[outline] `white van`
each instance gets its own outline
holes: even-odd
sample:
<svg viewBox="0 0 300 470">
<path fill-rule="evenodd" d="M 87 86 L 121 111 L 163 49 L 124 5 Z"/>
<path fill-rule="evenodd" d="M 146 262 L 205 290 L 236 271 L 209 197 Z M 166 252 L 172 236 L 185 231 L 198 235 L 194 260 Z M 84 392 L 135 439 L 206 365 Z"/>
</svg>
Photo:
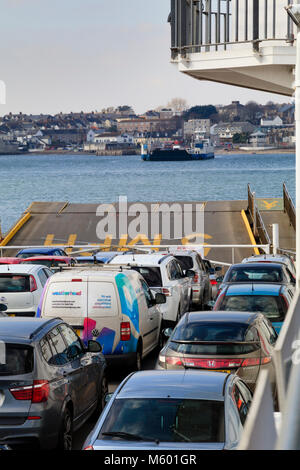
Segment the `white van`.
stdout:
<svg viewBox="0 0 300 470">
<path fill-rule="evenodd" d="M 166 302 L 165 296 L 152 293 L 143 277 L 137 271 L 101 267 L 65 270 L 52 276 L 46 285 L 37 315 L 44 318 L 60 317 L 74 328 L 86 345 L 89 340 L 97 340 L 101 345 L 109 366 L 123 361 L 129 366 L 139 370 L 141 366 L 142 359 L 155 348 L 161 345 L 161 327 L 162 315 L 158 304 Z"/>
</svg>

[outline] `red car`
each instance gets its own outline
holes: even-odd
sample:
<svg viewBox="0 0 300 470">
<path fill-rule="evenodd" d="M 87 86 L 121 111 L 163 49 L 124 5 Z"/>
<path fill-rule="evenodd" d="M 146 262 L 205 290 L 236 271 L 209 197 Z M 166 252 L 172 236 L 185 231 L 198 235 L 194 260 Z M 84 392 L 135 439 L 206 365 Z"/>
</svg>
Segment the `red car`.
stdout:
<svg viewBox="0 0 300 470">
<path fill-rule="evenodd" d="M 22 260 L 20 258 L 12 257 L 0 257 L 0 265 L 13 264 L 20 264 Z"/>
<path fill-rule="evenodd" d="M 73 266 L 77 263 L 76 259 L 72 258 L 73 257 L 55 256 L 35 256 L 37 257 L 32 257 L 23 259 L 19 259 L 21 262 L 21 264 L 25 264 L 44 265 L 51 269 L 52 268 L 57 267 L 62 264 L 64 264 L 68 266 Z"/>
</svg>

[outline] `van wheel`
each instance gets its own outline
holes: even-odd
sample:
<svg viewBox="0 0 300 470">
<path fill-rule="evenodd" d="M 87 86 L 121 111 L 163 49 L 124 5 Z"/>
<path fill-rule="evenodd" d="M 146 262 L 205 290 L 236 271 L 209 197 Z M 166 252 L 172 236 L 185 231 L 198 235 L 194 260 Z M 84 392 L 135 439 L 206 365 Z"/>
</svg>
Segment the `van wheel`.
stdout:
<svg viewBox="0 0 300 470">
<path fill-rule="evenodd" d="M 139 343 L 135 358 L 134 370 L 137 371 L 141 371 L 142 369 L 142 348 L 141 343 Z"/>
</svg>

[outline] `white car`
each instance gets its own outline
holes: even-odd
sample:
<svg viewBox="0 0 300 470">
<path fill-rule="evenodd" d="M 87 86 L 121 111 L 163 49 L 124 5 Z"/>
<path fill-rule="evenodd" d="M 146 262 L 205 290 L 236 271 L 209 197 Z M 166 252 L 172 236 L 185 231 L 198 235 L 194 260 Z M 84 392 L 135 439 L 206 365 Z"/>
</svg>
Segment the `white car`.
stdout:
<svg viewBox="0 0 300 470">
<path fill-rule="evenodd" d="M 7 306 L 6 314 L 12 316 L 24 316 L 35 317 L 43 290 L 48 278 L 53 275 L 53 272 L 46 267 L 41 265 L 33 265 L 19 264 L 17 265 L 4 265 L 0 266 L 0 297 L 5 300 L 3 301 Z"/>
<path fill-rule="evenodd" d="M 110 261 L 109 265 L 129 266 L 142 274 L 142 275 L 151 289 L 163 293 L 166 297 L 166 303 L 161 306 L 161 310 L 163 315 L 163 327 L 172 326 L 177 323 L 183 314 L 190 310 L 192 299 L 192 294 L 191 279 L 196 274 L 192 271 L 183 272 L 181 265 L 171 254 L 150 253 L 152 254 L 134 254 L 117 256 Z"/>
<path fill-rule="evenodd" d="M 252 263 L 265 262 L 263 263 L 269 262 L 271 263 L 282 264 L 288 267 L 289 270 L 295 278 L 296 272 L 295 264 L 293 260 L 290 256 L 283 254 L 262 254 L 260 255 L 254 255 L 248 258 L 243 259 L 242 263 Z"/>
</svg>

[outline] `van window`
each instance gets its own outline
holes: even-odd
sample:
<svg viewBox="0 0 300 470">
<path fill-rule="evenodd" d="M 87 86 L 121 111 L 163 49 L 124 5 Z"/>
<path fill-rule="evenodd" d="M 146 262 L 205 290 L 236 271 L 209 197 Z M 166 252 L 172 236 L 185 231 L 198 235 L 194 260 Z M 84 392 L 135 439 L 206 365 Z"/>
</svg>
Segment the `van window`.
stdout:
<svg viewBox="0 0 300 470">
<path fill-rule="evenodd" d="M 51 316 L 74 317 L 86 314 L 86 290 L 87 292 L 86 282 L 71 282 L 50 282 L 46 295 L 43 310 L 47 316 Z"/>
<path fill-rule="evenodd" d="M 132 269 L 138 272 L 143 276 L 147 283 L 149 287 L 162 287 L 162 282 L 161 271 L 159 267 L 141 267 L 136 266 L 132 267 Z"/>
<path fill-rule="evenodd" d="M 113 284 L 109 282 L 96 282 L 93 281 L 88 283 L 88 315 L 93 318 L 93 317 L 97 317 L 118 316 L 118 309 L 117 296 L 115 288 Z"/>
</svg>

